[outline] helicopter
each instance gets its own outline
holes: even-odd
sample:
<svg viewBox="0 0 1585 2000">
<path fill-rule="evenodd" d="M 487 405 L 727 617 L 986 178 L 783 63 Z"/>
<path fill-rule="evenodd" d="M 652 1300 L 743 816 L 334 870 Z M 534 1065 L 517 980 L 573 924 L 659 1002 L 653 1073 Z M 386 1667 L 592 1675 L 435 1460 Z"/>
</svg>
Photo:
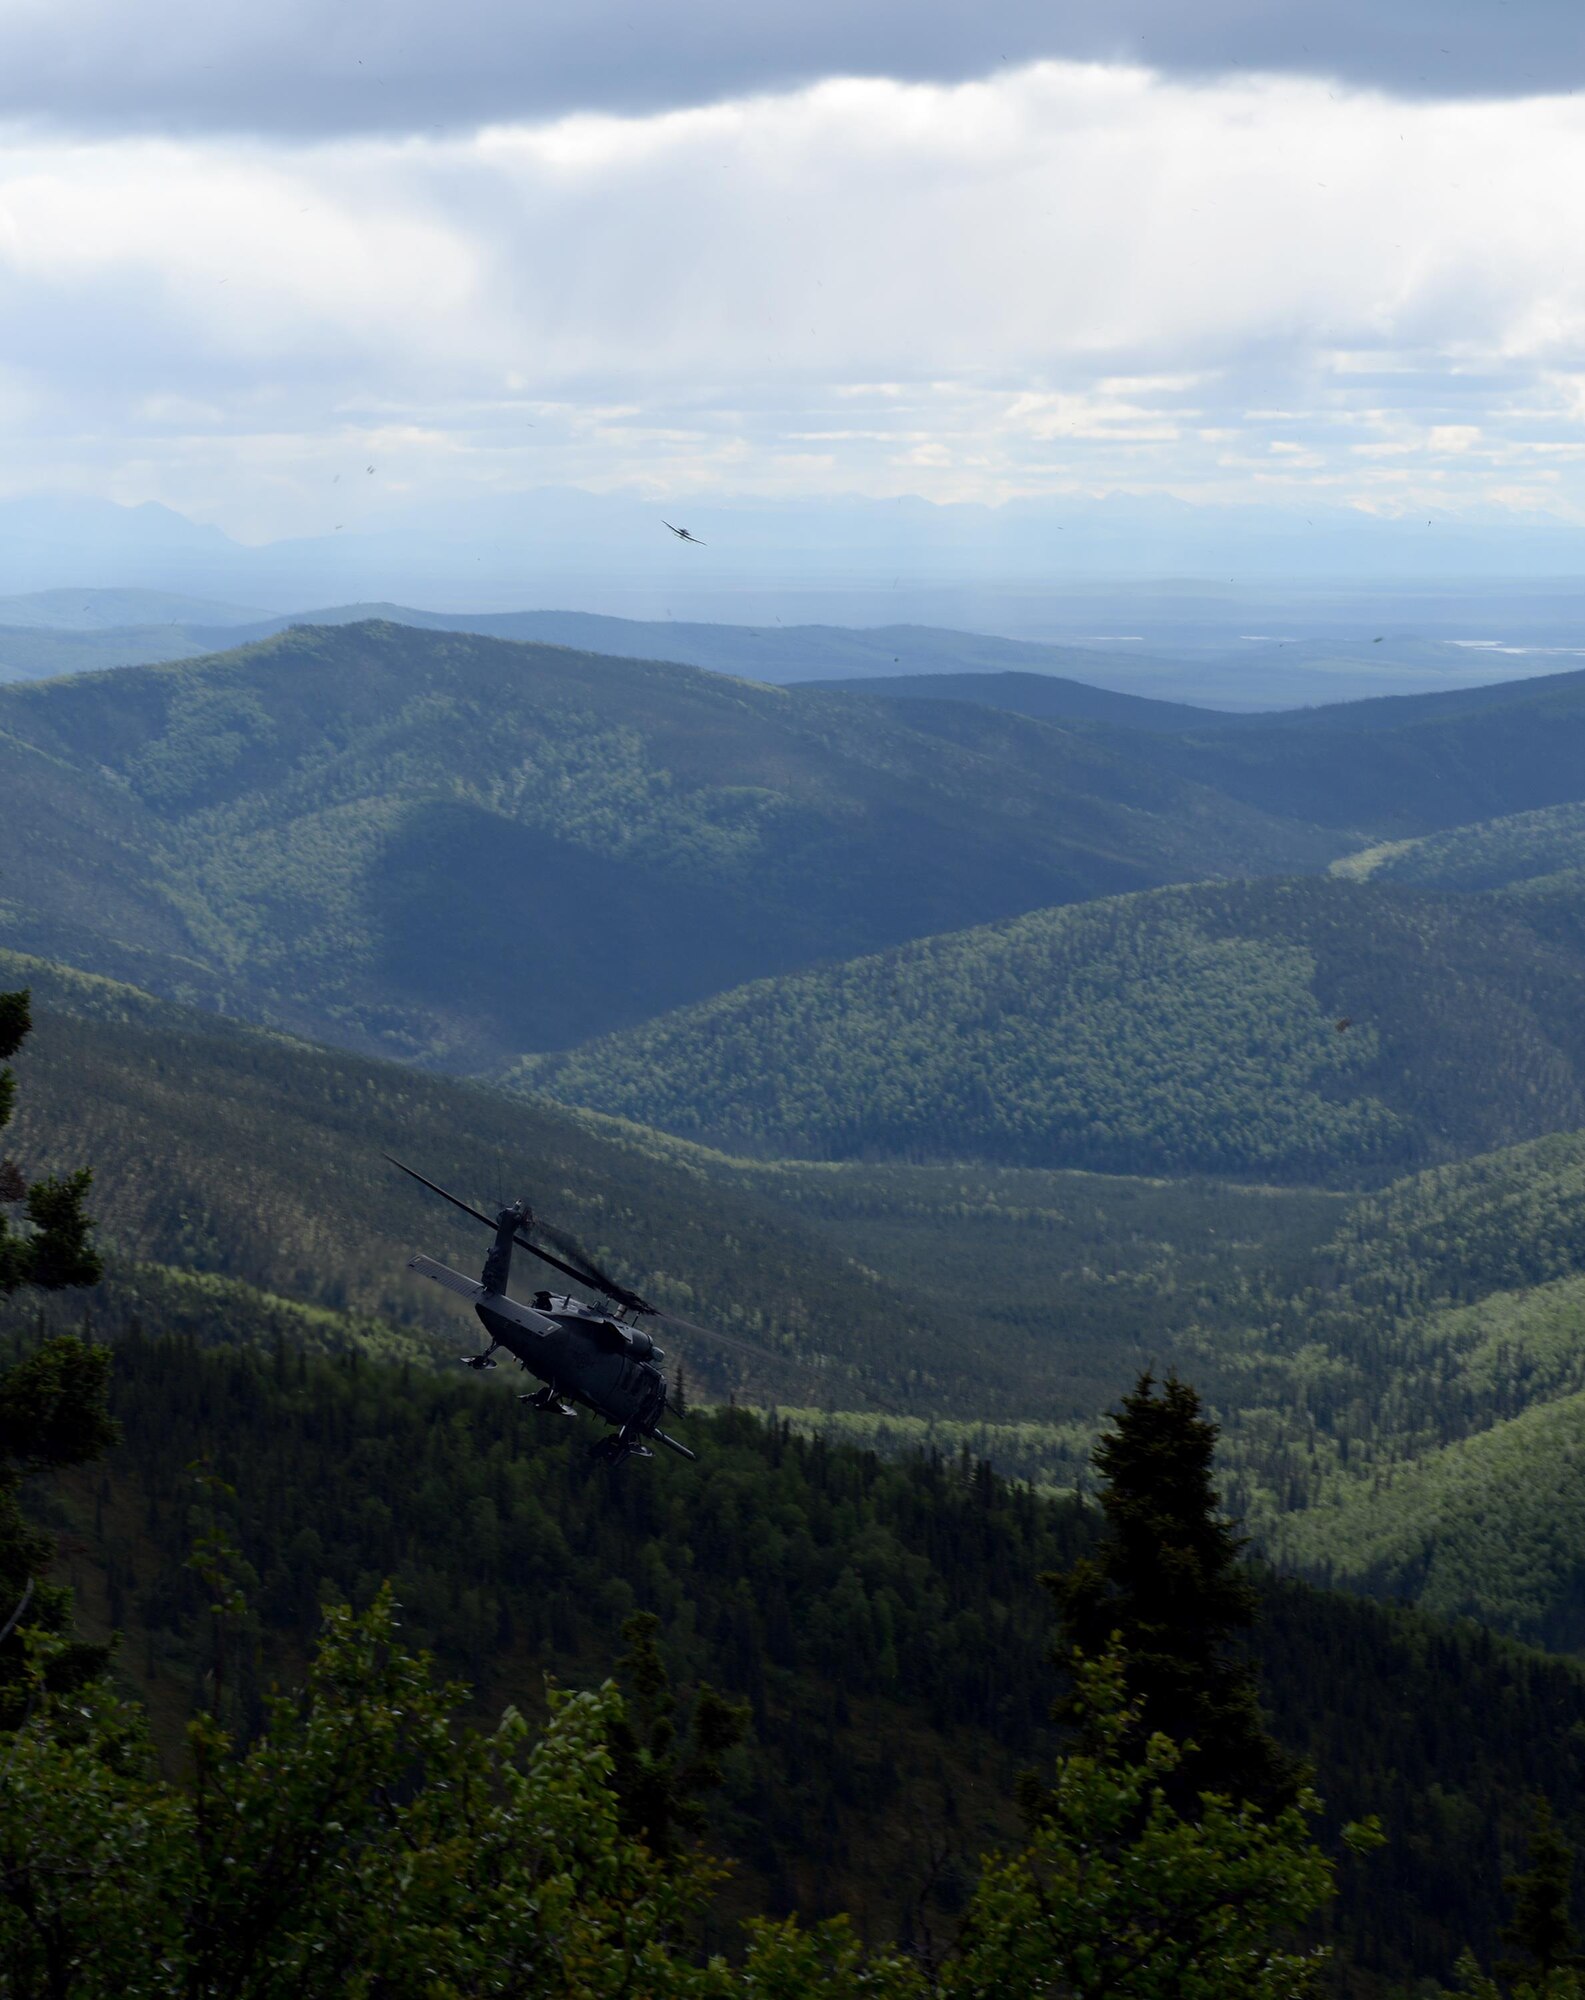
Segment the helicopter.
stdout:
<svg viewBox="0 0 1585 2000">
<path fill-rule="evenodd" d="M 616 1428 L 589 1447 L 591 1456 L 615 1466 L 632 1457 L 653 1458 L 648 1438 L 693 1461 L 698 1454 L 659 1427 L 667 1411 L 667 1383 L 661 1367 L 666 1352 L 639 1322 L 647 1318 L 667 1320 L 730 1346 L 757 1350 L 662 1310 L 606 1274 L 574 1241 L 537 1218 L 524 1200 L 510 1204 L 491 1217 L 388 1154 L 387 1161 L 495 1232 L 478 1281 L 420 1254 L 407 1267 L 473 1304 L 490 1342 L 483 1351 L 460 1358 L 475 1371 L 496 1368 L 495 1353 L 503 1349 L 544 1385 L 519 1399 L 538 1412 L 575 1417 L 579 1403 Z M 520 1248 L 598 1296 L 594 1307 L 568 1294 L 537 1290 L 528 1306 L 507 1295 L 514 1248 Z M 563 1254 L 556 1255 L 531 1239 L 535 1231 Z"/>
</svg>

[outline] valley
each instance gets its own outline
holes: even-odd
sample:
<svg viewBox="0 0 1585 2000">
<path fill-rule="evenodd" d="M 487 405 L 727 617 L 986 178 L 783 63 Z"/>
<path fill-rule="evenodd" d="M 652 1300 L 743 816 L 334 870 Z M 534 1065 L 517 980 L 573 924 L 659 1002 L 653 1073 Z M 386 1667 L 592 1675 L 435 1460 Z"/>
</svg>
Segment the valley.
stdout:
<svg viewBox="0 0 1585 2000">
<path fill-rule="evenodd" d="M 402 1178 L 381 1157 L 406 1158 L 487 1208 L 521 1190 L 632 1284 L 750 1348 L 664 1334 L 691 1401 L 774 1409 L 804 1434 L 886 1453 L 969 1454 L 1049 1492 L 1082 1489 L 1094 1430 L 1121 1387 L 1145 1368 L 1195 1381 L 1223 1426 L 1222 1463 L 1229 1496 L 1278 1563 L 1560 1644 L 1583 1600 L 1559 1493 L 1585 1440 L 1585 1355 L 1577 1336 L 1585 1276 L 1585 1134 L 1560 1133 L 1400 1178 L 1373 1192 L 1061 1170 L 740 1160 L 646 1128 L 265 1034 L 17 956 L 0 955 L 0 984 L 31 986 L 37 1023 L 24 1066 L 16 1146 L 41 1168 L 97 1160 L 95 1204 L 111 1272 L 89 1307 L 107 1331 L 157 1324 L 203 1345 L 270 1342 L 449 1373 L 474 1340 L 470 1323 L 403 1268 L 416 1248 L 476 1268 L 483 1236 Z M 1504 1569 L 1500 1602 L 1461 1557 L 1428 1567 L 1438 1493 L 1450 1484 L 1494 1541 L 1484 1567 Z M 1512 1478 L 1529 1483 L 1537 1516 L 1556 1516 L 1527 1565 L 1500 1564 Z"/>
<path fill-rule="evenodd" d="M 1047 1612 L 1032 1579 L 1087 1546 L 1090 1445 L 1119 1392 L 1145 1370 L 1192 1380 L 1221 1428 L 1218 1481 L 1269 1565 L 1264 1673 L 1283 1738 L 1323 1760 L 1337 1814 L 1390 1807 L 1412 1825 L 1512 1817 L 1528 1784 L 1575 1811 L 1564 1742 L 1585 1736 L 1585 1683 L 1561 1656 L 1585 1648 L 1585 1527 L 1573 1471 L 1585 1446 L 1585 928 L 1578 800 L 1557 798 L 1579 698 L 1571 681 L 1376 715 L 1223 720 L 1085 705 L 1059 683 L 1044 717 L 994 703 L 771 687 L 681 667 L 375 623 L 280 634 L 214 658 L 0 689 L 0 758 L 19 835 L 0 881 L 0 989 L 29 988 L 35 1016 L 8 1141 L 33 1173 L 91 1161 L 105 1280 L 85 1294 L 0 1308 L 13 1350 L 70 1323 L 114 1344 L 124 1448 L 107 1474 L 62 1490 L 73 1574 L 171 1752 L 196 1674 L 178 1459 L 219 1469 L 260 1598 L 258 1673 L 299 1671 L 325 1586 L 360 1596 L 393 1572 L 417 1633 L 491 1703 L 534 1700 L 532 1676 L 599 1677 L 634 1607 L 659 1614 L 673 1672 L 747 1697 L 755 1730 L 716 1810 L 717 1837 L 746 1858 L 734 1908 L 861 1909 L 881 1933 L 948 1912 L 974 1853 L 1011 1832 L 1012 1775 L 1045 1741 Z M 658 1302 L 745 1345 L 663 1334 L 697 1467 L 646 1467 L 604 1507 L 577 1445 L 524 1412 L 501 1378 L 463 1378 L 469 1318 L 404 1270 L 416 1249 L 476 1269 L 484 1238 L 394 1172 L 391 1153 L 487 1207 L 520 1192 Z M 1443 1828 L 1438 1859 L 1412 1840 L 1345 1892 L 1340 1924 L 1371 1996 L 1492 1934 L 1502 1907 L 1476 1836 Z M 947 1810 L 957 1857 L 938 1891 L 908 1829 Z M 1464 1715 L 1460 1752 L 1425 1718 Z M 1525 746 L 1552 731 L 1555 769 Z"/>
</svg>

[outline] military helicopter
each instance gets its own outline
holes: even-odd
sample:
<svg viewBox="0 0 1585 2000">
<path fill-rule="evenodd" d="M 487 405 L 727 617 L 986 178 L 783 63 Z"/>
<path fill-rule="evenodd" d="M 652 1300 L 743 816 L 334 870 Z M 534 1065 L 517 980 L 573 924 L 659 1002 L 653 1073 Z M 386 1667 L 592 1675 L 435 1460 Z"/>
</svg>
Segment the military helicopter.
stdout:
<svg viewBox="0 0 1585 2000">
<path fill-rule="evenodd" d="M 591 1455 L 614 1466 L 631 1457 L 653 1458 L 647 1438 L 692 1461 L 698 1455 L 659 1427 L 667 1409 L 667 1382 L 660 1366 L 666 1352 L 638 1322 L 646 1318 L 666 1319 L 727 1345 L 757 1350 L 662 1310 L 604 1273 L 574 1241 L 538 1219 L 523 1200 L 502 1208 L 493 1218 L 387 1154 L 388 1162 L 495 1232 L 478 1281 L 420 1254 L 407 1267 L 473 1304 L 490 1340 L 483 1352 L 461 1357 L 473 1369 L 495 1368 L 495 1352 L 504 1349 L 545 1386 L 519 1399 L 537 1411 L 572 1417 L 578 1403 L 617 1428 L 589 1447 Z M 593 1307 L 570 1295 L 540 1290 L 527 1306 L 506 1295 L 514 1247 L 595 1293 L 601 1302 Z M 531 1230 L 554 1245 L 558 1256 L 532 1240 Z"/>
</svg>

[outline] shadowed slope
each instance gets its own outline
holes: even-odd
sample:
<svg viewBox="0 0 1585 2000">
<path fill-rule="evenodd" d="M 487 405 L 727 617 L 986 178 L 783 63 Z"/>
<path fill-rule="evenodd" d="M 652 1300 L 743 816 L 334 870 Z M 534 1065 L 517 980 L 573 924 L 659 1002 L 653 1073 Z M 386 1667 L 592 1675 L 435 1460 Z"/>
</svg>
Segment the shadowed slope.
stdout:
<svg viewBox="0 0 1585 2000">
<path fill-rule="evenodd" d="M 300 630 L 212 659 L 0 689 L 0 785 L 27 792 L 22 838 L 8 858 L 0 939 L 353 1046 L 464 1066 L 625 1026 L 748 979 L 996 916 L 1188 876 L 1324 866 L 1338 841 L 1251 810 L 1047 723 L 941 704 L 920 728 L 893 706 L 788 692 L 687 668 L 375 624 Z"/>
</svg>

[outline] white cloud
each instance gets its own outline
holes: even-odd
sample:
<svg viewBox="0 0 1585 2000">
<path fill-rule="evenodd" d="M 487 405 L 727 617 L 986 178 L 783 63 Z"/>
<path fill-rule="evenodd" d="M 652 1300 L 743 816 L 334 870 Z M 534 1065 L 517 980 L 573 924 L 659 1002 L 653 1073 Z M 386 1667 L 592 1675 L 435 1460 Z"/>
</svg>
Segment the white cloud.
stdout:
<svg viewBox="0 0 1585 2000">
<path fill-rule="evenodd" d="M 568 482 L 604 487 L 916 492 L 943 499 L 1130 487 L 1214 498 L 1327 494 L 1371 506 L 1397 458 L 1444 482 L 1446 506 L 1497 505 L 1498 466 L 1582 441 L 1585 253 L 1572 210 L 1585 165 L 1585 109 L 1570 101 L 1409 103 L 1298 78 L 1186 84 L 1127 67 L 1049 63 L 954 87 L 853 80 L 634 119 L 595 114 L 447 136 L 289 144 L 213 139 L 72 142 L 16 131 L 0 149 L 0 291 L 6 303 L 5 476 L 13 491 L 52 478 L 121 497 L 155 497 L 252 534 L 318 530 L 352 511 L 367 524 L 398 497 Z M 357 498 L 328 490 L 358 466 Z"/>
</svg>

